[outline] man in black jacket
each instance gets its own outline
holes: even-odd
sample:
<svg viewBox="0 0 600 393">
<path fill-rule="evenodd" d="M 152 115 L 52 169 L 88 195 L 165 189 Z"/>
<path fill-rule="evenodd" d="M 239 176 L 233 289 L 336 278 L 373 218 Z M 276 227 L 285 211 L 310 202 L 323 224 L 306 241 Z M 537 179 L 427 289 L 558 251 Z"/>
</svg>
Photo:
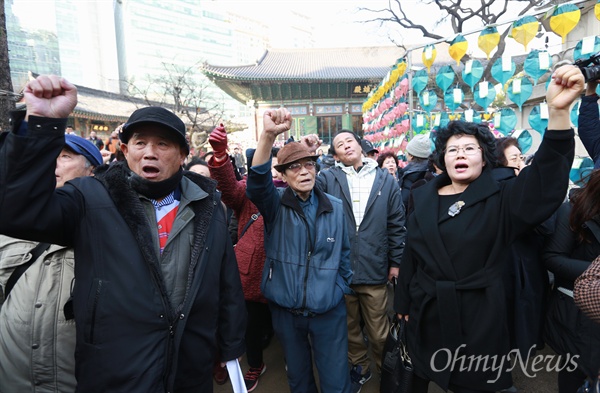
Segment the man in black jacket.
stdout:
<svg viewBox="0 0 600 393">
<path fill-rule="evenodd" d="M 371 378 L 367 346 L 364 341 L 361 326 L 362 319 L 374 360 L 379 370 L 381 365 L 383 345 L 387 336 L 389 325 L 386 310 L 388 300 L 387 283 L 397 277 L 406 234 L 404 210 L 399 187 L 395 179 L 387 171 L 380 168 L 374 160 L 363 157 L 360 140 L 352 131 L 341 130 L 334 138 L 332 146 L 334 157 L 339 162 L 335 167 L 321 173 L 316 181 L 321 190 L 342 200 L 350 241 L 351 250 L 350 259 L 354 274 L 351 287 L 355 294 L 346 296 L 348 319 L 348 357 L 351 364 L 352 393 L 359 393 L 363 384 Z"/>
<path fill-rule="evenodd" d="M 90 177 L 75 179 L 55 191 L 54 161 L 65 142 L 64 131 L 67 119 L 77 103 L 77 90 L 70 82 L 55 76 L 41 76 L 27 84 L 24 91 L 27 107 L 26 116 L 13 118 L 13 130 L 3 136 L 0 151 L 0 234 L 74 247 L 76 260 L 73 305 L 76 323 L 76 375 L 78 392 L 212 392 L 212 365 L 218 346 L 222 360 L 233 360 L 243 354 L 246 313 L 237 266 L 215 182 L 180 169 L 189 150 L 185 136 L 185 124 L 170 111 L 159 107 L 142 108 L 133 113 L 123 128 L 120 137 L 126 161 L 116 163 Z"/>
</svg>

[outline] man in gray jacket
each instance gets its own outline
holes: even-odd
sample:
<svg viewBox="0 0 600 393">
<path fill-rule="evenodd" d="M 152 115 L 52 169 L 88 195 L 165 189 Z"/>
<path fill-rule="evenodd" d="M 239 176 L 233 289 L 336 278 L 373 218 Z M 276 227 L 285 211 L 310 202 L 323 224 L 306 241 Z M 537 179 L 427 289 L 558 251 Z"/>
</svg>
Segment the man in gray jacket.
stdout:
<svg viewBox="0 0 600 393">
<path fill-rule="evenodd" d="M 0 235 L 0 284 L 3 296 L 7 291 L 7 282 L 11 283 L 10 295 L 0 303 L 0 392 L 21 392 L 32 391 L 57 392 L 74 392 L 76 387 L 75 372 L 75 321 L 64 308 L 70 298 L 72 281 L 74 277 L 74 249 L 58 245 L 42 244 L 39 256 L 35 261 L 29 261 L 38 243 Z M 62 187 L 66 182 L 78 177 L 91 176 L 94 168 L 102 164 L 102 155 L 92 142 L 73 134 L 65 135 L 65 145 L 56 160 L 56 188 Z M 31 263 L 19 277 L 15 271 L 20 265 Z"/>
<path fill-rule="evenodd" d="M 396 181 L 372 159 L 363 157 L 360 140 L 352 131 L 342 130 L 334 138 L 331 148 L 337 163 L 335 167 L 321 173 L 317 180 L 317 185 L 321 190 L 342 200 L 350 241 L 351 252 L 350 257 L 351 265 L 354 275 L 351 287 L 355 294 L 346 296 L 348 331 L 348 356 L 351 366 L 352 393 L 359 393 L 363 384 L 371 378 L 367 346 L 363 338 L 361 323 L 362 319 L 372 352 L 373 359 L 379 369 L 381 365 L 383 347 L 388 333 L 389 323 L 386 310 L 388 301 L 387 282 L 398 276 L 400 262 L 404 246 L 406 232 L 404 211 L 400 190 Z"/>
</svg>

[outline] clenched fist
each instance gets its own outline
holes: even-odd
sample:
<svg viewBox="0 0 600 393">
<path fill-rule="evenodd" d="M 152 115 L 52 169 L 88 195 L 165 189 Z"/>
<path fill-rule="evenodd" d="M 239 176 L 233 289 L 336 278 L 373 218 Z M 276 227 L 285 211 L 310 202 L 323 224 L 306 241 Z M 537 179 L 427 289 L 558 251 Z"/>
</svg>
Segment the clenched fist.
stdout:
<svg viewBox="0 0 600 393">
<path fill-rule="evenodd" d="M 76 87 L 65 79 L 55 75 L 40 75 L 34 80 L 27 83 L 24 89 L 27 110 L 26 121 L 30 115 L 51 118 L 66 118 L 71 114 L 77 103 L 77 91 Z"/>
<path fill-rule="evenodd" d="M 226 154 L 228 144 L 228 140 L 226 131 L 222 123 L 213 130 L 209 136 L 209 142 L 213 149 L 215 155 L 220 156 Z"/>
</svg>

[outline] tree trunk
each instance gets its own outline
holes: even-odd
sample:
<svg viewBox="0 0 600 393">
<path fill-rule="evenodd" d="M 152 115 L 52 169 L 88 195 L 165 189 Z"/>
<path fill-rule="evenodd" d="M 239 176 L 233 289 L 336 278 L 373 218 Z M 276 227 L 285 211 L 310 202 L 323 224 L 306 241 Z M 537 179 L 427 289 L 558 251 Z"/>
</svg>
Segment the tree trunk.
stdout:
<svg viewBox="0 0 600 393">
<path fill-rule="evenodd" d="M 5 0 L 0 0 L 0 131 L 4 131 L 9 129 L 9 112 L 15 108 L 15 104 L 11 95 L 5 92 L 13 92 L 13 87 L 11 77 L 8 53 L 8 42 L 6 25 L 5 4 Z"/>
</svg>

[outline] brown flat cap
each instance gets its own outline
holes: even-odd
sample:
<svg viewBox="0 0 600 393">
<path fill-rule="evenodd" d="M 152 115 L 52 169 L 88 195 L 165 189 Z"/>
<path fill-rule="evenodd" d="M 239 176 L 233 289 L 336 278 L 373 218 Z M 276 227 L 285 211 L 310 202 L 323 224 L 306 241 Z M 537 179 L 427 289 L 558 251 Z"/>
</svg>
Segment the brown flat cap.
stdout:
<svg viewBox="0 0 600 393">
<path fill-rule="evenodd" d="M 280 172 L 283 173 L 288 165 L 296 161 L 306 158 L 310 158 L 316 161 L 319 155 L 312 155 L 309 151 L 307 147 L 298 142 L 290 142 L 280 149 L 277 155 L 278 165 L 274 166 L 275 169 Z"/>
</svg>

